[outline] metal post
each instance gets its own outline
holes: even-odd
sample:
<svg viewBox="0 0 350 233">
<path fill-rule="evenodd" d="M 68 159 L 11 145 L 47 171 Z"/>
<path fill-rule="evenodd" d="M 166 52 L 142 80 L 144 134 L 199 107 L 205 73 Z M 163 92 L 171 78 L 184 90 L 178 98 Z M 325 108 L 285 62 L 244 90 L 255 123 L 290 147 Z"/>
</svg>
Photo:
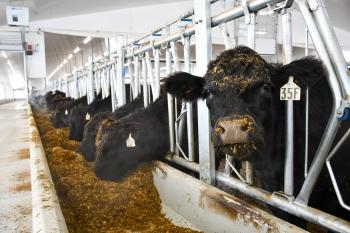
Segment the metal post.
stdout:
<svg viewBox="0 0 350 233">
<path fill-rule="evenodd" d="M 304 177 L 306 178 L 308 171 L 308 155 L 309 131 L 309 87 L 306 88 L 305 99 L 305 143 L 304 160 Z"/>
<path fill-rule="evenodd" d="M 309 87 L 307 87 L 305 95 L 305 142 L 304 161 L 304 177 L 306 178 L 308 171 L 308 156 L 309 130 Z M 309 52 L 309 32 L 307 28 L 305 30 L 305 56 L 308 56 Z"/>
<path fill-rule="evenodd" d="M 179 155 L 180 149 L 179 147 L 181 147 L 182 143 L 183 136 L 186 118 L 185 117 L 181 117 L 178 123 L 177 119 L 175 122 L 175 138 L 177 146 L 175 148 L 175 152 L 178 156 Z M 181 70 L 180 68 L 180 64 L 179 60 L 178 51 L 176 45 L 174 41 L 173 40 L 170 44 L 171 51 L 174 63 L 174 71 L 177 72 Z M 181 112 L 182 114 L 185 110 L 186 112 L 186 105 L 184 101 L 181 106 Z M 177 105 L 177 101 L 175 101 L 175 113 L 177 114 Z M 177 115 L 174 116 L 177 118 Z"/>
<path fill-rule="evenodd" d="M 256 45 L 255 46 L 256 38 L 255 33 L 256 17 L 255 13 L 251 13 L 253 14 L 250 14 L 250 21 L 247 27 L 247 44 L 249 48 L 255 49 Z"/>
<path fill-rule="evenodd" d="M 112 111 L 113 113 L 116 109 L 118 104 L 116 103 L 118 102 L 117 97 L 117 84 L 116 79 L 117 75 L 117 71 L 115 66 L 117 65 L 113 64 L 112 66 L 111 75 L 112 73 L 111 80 L 111 97 L 112 107 Z"/>
<path fill-rule="evenodd" d="M 89 80 L 88 78 L 89 89 L 90 101 L 92 102 L 95 98 L 95 93 L 94 89 L 95 89 L 94 83 L 94 79 L 93 64 L 93 60 L 91 56 L 89 56 L 88 59 L 89 66 L 88 69 L 89 69 L 88 74 Z"/>
<path fill-rule="evenodd" d="M 180 65 L 178 53 L 176 45 L 174 41 L 172 41 L 171 43 L 170 41 L 170 46 L 173 59 L 174 64 L 174 68 L 175 72 L 177 72 L 181 70 L 180 67 Z"/>
<path fill-rule="evenodd" d="M 143 85 L 143 90 L 144 106 L 147 107 L 148 105 L 148 92 L 147 75 L 147 68 L 146 59 L 144 56 L 142 59 L 142 69 Z"/>
<path fill-rule="evenodd" d="M 147 68 L 147 74 L 148 78 L 151 88 L 152 92 L 153 100 L 155 100 L 155 93 L 156 93 L 154 81 L 154 76 L 153 69 L 151 61 L 149 52 L 147 52 L 149 51 L 145 52 L 145 56 Z"/>
<path fill-rule="evenodd" d="M 193 120 L 193 108 L 192 103 L 188 102 L 186 102 L 186 106 L 187 112 L 186 111 L 187 117 L 187 127 L 188 151 L 188 155 L 189 161 L 194 161 L 194 156 L 195 158 L 194 151 L 194 139 Z M 190 37 L 185 37 L 184 40 L 184 58 L 185 68 L 185 72 L 190 73 L 191 73 L 190 54 Z"/>
<path fill-rule="evenodd" d="M 173 153 L 175 152 L 175 130 L 174 126 L 175 122 L 174 117 L 174 99 L 171 94 L 167 94 L 168 107 L 169 127 L 169 132 L 170 148 L 170 152 Z M 169 46 L 167 46 L 165 54 L 166 58 L 166 73 L 168 77 L 172 72 L 171 53 Z M 169 26 L 165 29 L 168 36 L 170 33 L 170 28 Z"/>
<path fill-rule="evenodd" d="M 134 56 L 134 75 L 135 75 L 134 79 L 135 77 L 134 81 L 135 79 L 134 86 L 134 94 L 133 92 L 134 97 L 138 96 L 140 92 L 140 71 L 139 56 Z"/>
<path fill-rule="evenodd" d="M 321 59 L 324 63 L 327 68 L 328 72 L 328 81 L 332 92 L 333 98 L 333 105 L 331 115 L 326 127 L 319 146 L 317 150 L 307 176 L 299 194 L 296 199 L 296 201 L 305 204 L 307 204 L 310 197 L 312 191 L 315 185 L 319 175 L 324 165 L 329 151 L 330 151 L 332 143 L 337 132 L 339 127 L 340 122 L 337 118 L 337 110 L 340 105 L 341 101 L 341 89 L 338 82 L 336 74 L 329 56 L 328 55 L 325 44 L 319 31 L 311 13 L 309 8 L 304 0 L 295 0 L 295 2 L 298 6 L 306 24 L 315 47 Z"/>
<path fill-rule="evenodd" d="M 219 25 L 223 39 L 223 40 L 225 47 L 226 51 L 227 49 L 231 49 L 233 48 L 233 44 L 230 37 L 227 27 L 227 24 L 225 23 L 223 23 Z"/>
<path fill-rule="evenodd" d="M 347 65 L 340 46 L 337 40 L 333 27 L 330 23 L 330 21 L 327 13 L 325 4 L 323 0 L 312 1 L 308 0 L 307 1 L 309 4 L 310 9 L 314 17 L 319 30 L 321 36 L 326 43 L 325 44 L 326 48 L 331 59 L 335 70 L 338 75 L 338 79 L 341 85 L 343 92 L 343 97 L 348 100 L 350 99 L 350 81 L 348 75 L 348 70 Z"/>
<path fill-rule="evenodd" d="M 74 80 L 73 82 L 74 94 L 74 98 L 77 99 L 79 98 L 78 87 L 78 73 L 76 68 L 74 65 L 73 70 L 73 76 Z"/>
<path fill-rule="evenodd" d="M 309 54 L 309 32 L 307 28 L 305 30 L 305 56 L 308 56 Z"/>
<path fill-rule="evenodd" d="M 211 33 L 210 0 L 194 0 L 195 20 L 196 48 L 196 57 L 197 75 L 202 76 L 206 73 L 207 69 L 207 65 L 210 61 L 212 57 Z M 199 100 L 197 105 L 198 107 L 198 131 L 199 153 L 199 163 L 200 179 L 205 182 L 211 184 L 215 184 L 215 157 L 212 143 L 210 139 L 210 133 L 211 129 L 210 126 L 209 111 L 204 100 Z"/>
<path fill-rule="evenodd" d="M 294 190 L 294 133 L 294 126 L 293 101 L 289 99 L 286 103 L 286 108 L 285 123 L 286 127 L 285 138 L 285 158 L 284 189 L 284 193 L 288 195 L 293 196 Z M 291 18 L 291 14 L 289 10 L 283 9 L 282 16 L 282 41 L 284 60 L 283 58 L 283 63 L 286 64 L 290 63 L 292 60 L 292 31 Z"/>
<path fill-rule="evenodd" d="M 159 49 L 154 49 L 154 70 L 155 92 L 153 94 L 153 101 L 154 101 L 159 97 L 160 93 L 160 63 L 159 59 L 160 53 Z"/>
<path fill-rule="evenodd" d="M 249 22 L 247 28 L 247 44 L 251 49 L 255 50 L 256 44 L 255 26 L 256 24 L 256 17 L 255 13 L 253 13 L 249 15 Z M 245 178 L 247 183 L 249 184 L 253 184 L 253 168 L 251 162 L 247 161 L 244 163 L 245 167 Z"/>
<path fill-rule="evenodd" d="M 127 64 L 128 70 L 130 83 L 131 93 L 133 95 L 129 96 L 132 98 L 130 99 L 134 99 L 137 96 L 134 96 L 135 88 L 135 82 L 134 71 L 134 67 L 132 63 L 132 59 L 130 59 L 132 58 L 128 59 L 128 66 Z"/>
<path fill-rule="evenodd" d="M 65 78 L 65 92 L 67 97 L 69 97 L 69 91 L 68 80 L 68 76 L 66 73 Z"/>
<path fill-rule="evenodd" d="M 117 95 L 118 107 L 122 106 L 126 103 L 125 90 L 125 83 L 123 75 L 124 64 L 124 60 L 123 41 L 124 43 L 123 37 L 118 37 L 117 58 Z"/>
</svg>

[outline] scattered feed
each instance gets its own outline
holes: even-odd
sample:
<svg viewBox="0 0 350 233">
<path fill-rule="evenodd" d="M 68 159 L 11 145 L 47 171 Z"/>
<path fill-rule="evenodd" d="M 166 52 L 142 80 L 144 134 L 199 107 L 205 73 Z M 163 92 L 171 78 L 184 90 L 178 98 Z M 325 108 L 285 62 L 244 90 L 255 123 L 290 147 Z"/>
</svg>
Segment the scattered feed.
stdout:
<svg viewBox="0 0 350 233">
<path fill-rule="evenodd" d="M 34 111 L 37 125 L 40 132 L 50 169 L 60 203 L 68 228 L 69 232 L 162 232 L 195 232 L 195 231 L 173 225 L 161 212 L 161 203 L 156 189 L 153 183 L 152 170 L 152 166 L 148 165 L 142 165 L 132 174 L 120 182 L 116 182 L 104 181 L 97 178 L 91 168 L 86 163 L 82 156 L 74 151 L 80 143 L 74 141 L 68 140 L 68 129 L 57 129 L 53 128 L 49 120 L 48 114 L 40 111 Z"/>
</svg>

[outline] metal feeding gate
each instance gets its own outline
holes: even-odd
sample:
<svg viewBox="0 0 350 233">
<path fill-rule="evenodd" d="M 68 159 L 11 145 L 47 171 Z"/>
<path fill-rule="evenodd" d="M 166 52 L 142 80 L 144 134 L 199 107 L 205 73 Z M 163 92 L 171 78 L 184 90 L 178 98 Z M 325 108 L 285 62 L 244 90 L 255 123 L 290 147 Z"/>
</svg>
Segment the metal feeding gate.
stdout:
<svg viewBox="0 0 350 233">
<path fill-rule="evenodd" d="M 87 93 L 89 104 L 94 100 L 94 95 L 102 92 L 103 99 L 111 94 L 113 111 L 126 103 L 125 83 L 130 82 L 132 100 L 143 91 L 144 105 L 147 106 L 159 97 L 161 78 L 181 70 L 179 47 L 183 49 L 183 71 L 192 72 L 190 43 L 195 42 L 195 74 L 202 77 L 206 73 L 208 64 L 212 59 L 212 47 L 211 28 L 218 26 L 226 49 L 232 48 L 237 44 L 236 35 L 231 36 L 226 23 L 235 20 L 235 32 L 239 31 L 239 22 L 243 22 L 246 29 L 246 44 L 254 50 L 256 45 L 256 25 L 258 12 L 267 8 L 274 12 L 274 17 L 279 14 L 282 20 L 282 40 L 283 64 L 292 62 L 292 26 L 290 6 L 294 5 L 301 13 L 314 46 L 318 54 L 328 71 L 328 81 L 333 97 L 333 105 L 332 112 L 312 164 L 308 166 L 308 122 L 309 90 L 306 90 L 305 170 L 305 180 L 299 193 L 296 194 L 293 185 L 294 181 L 293 166 L 294 162 L 293 101 L 286 98 L 285 168 L 284 187 L 283 192 L 267 192 L 251 185 L 253 176 L 250 162 L 245 164 L 247 174 L 241 175 L 235 167 L 230 156 L 226 156 L 225 172 L 215 171 L 214 151 L 210 138 L 209 112 L 204 100 L 199 100 L 196 104 L 199 119 L 193 119 L 194 112 L 192 103 L 182 102 L 181 109 L 177 109 L 178 101 L 168 94 L 168 104 L 170 143 L 169 151 L 176 154 L 170 160 L 186 168 L 199 173 L 200 180 L 212 185 L 218 181 L 250 197 L 264 202 L 308 221 L 338 232 L 350 232 L 350 223 L 329 214 L 308 206 L 309 199 L 324 164 L 326 164 L 340 205 L 349 211 L 349 204 L 344 202 L 331 166 L 331 159 L 350 134 L 349 129 L 331 151 L 331 146 L 342 121 L 348 116 L 350 104 L 350 84 L 345 61 L 331 25 L 330 25 L 323 0 L 240 0 L 229 8 L 221 1 L 223 12 L 211 17 L 211 5 L 218 1 L 194 0 L 194 9 L 187 12 L 176 19 L 156 29 L 139 39 L 126 44 L 123 37 L 118 37 L 118 47 L 115 54 L 110 54 L 99 61 L 89 60 L 89 65 L 84 72 L 77 72 L 65 77 L 64 84 L 50 83 L 51 90 L 59 88 L 75 99 Z M 198 121 L 198 146 L 194 142 L 194 124 Z M 183 148 L 182 143 L 185 130 L 187 131 L 187 148 Z M 198 147 L 199 163 L 195 162 L 196 145 Z M 271 35 L 275 34 L 275 25 L 274 20 L 271 25 Z M 232 169 L 238 178 L 229 175 Z M 306 36 L 306 56 L 309 42 Z M 79 73 L 83 74 L 80 78 Z"/>
</svg>

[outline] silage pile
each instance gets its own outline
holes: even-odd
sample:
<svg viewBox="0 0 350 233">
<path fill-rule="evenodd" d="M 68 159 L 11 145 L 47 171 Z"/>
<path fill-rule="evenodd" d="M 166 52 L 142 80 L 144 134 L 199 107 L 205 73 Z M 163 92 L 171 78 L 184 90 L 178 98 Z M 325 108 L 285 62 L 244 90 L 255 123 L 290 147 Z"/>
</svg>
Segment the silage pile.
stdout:
<svg viewBox="0 0 350 233">
<path fill-rule="evenodd" d="M 120 182 L 115 182 L 103 181 L 97 178 L 91 168 L 87 166 L 82 156 L 74 151 L 80 143 L 68 140 L 68 129 L 57 129 L 52 126 L 49 120 L 49 115 L 40 111 L 35 111 L 34 114 L 41 137 L 47 158 L 52 176 L 69 231 L 70 232 L 171 232 L 196 232 L 189 229 L 175 226 L 168 220 L 164 216 L 161 212 L 161 207 L 160 200 L 152 179 L 152 170 L 151 166 L 142 166 L 135 172 L 127 178 Z"/>
</svg>

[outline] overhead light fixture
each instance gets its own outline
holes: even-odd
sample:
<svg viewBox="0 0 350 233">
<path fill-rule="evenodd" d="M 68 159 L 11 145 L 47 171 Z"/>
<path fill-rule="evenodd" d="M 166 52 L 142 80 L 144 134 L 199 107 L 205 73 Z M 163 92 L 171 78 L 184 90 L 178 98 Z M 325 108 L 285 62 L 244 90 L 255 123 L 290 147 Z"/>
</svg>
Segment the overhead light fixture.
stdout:
<svg viewBox="0 0 350 233">
<path fill-rule="evenodd" d="M 89 43 L 91 41 L 91 37 L 89 36 L 85 38 L 83 42 L 85 44 Z"/>
<path fill-rule="evenodd" d="M 66 64 L 68 61 L 66 58 L 63 62 L 63 64 Z"/>
<path fill-rule="evenodd" d="M 7 64 L 10 66 L 12 66 L 11 62 L 9 61 L 11 60 L 7 60 Z"/>
<path fill-rule="evenodd" d="M 3 50 L 2 55 L 6 60 L 8 58 L 5 52 Z"/>
<path fill-rule="evenodd" d="M 63 63 L 61 63 L 59 67 L 62 68 L 63 67 Z"/>
<path fill-rule="evenodd" d="M 73 50 L 74 54 L 77 54 L 80 50 L 79 46 L 77 47 Z"/>
<path fill-rule="evenodd" d="M 256 31 L 255 33 L 259 35 L 264 35 L 268 33 L 265 31 Z"/>
<path fill-rule="evenodd" d="M 71 54 L 69 54 L 67 58 L 70 60 L 71 59 L 73 55 Z"/>
</svg>

